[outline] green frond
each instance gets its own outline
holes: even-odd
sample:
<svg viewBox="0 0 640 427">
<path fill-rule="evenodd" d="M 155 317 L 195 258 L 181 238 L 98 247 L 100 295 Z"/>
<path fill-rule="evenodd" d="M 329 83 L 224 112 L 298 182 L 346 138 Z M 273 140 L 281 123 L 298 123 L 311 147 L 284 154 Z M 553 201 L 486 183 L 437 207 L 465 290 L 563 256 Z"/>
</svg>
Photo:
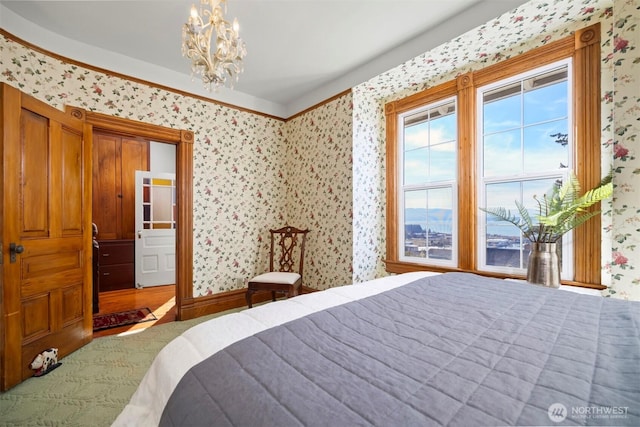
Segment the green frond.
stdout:
<svg viewBox="0 0 640 427">
<path fill-rule="evenodd" d="M 492 215 L 503 221 L 509 222 L 521 230 L 528 239 L 531 232 L 531 227 L 527 223 L 510 212 L 511 211 L 501 207 L 496 208 L 479 208 L 483 211 L 490 215 Z"/>
<path fill-rule="evenodd" d="M 535 223 L 522 203 L 515 201 L 520 216 L 519 218 L 504 208 L 481 209 L 489 214 L 514 225 L 520 229 L 526 238 L 533 242 L 556 242 L 566 233 L 579 226 L 600 213 L 599 211 L 588 211 L 587 209 L 595 204 L 612 196 L 613 192 L 613 170 L 607 176 L 602 179 L 599 185 L 580 196 L 581 186 L 575 174 L 571 173 L 565 182 L 561 186 L 557 181 L 553 186 L 542 198 L 533 196 L 539 208 Z"/>
<path fill-rule="evenodd" d="M 610 182 L 602 186 L 590 190 L 577 200 L 575 204 L 579 204 L 580 208 L 583 209 L 588 207 L 594 204 L 610 197 L 613 193 L 613 184 L 614 183 Z"/>
<path fill-rule="evenodd" d="M 574 203 L 577 196 L 580 192 L 580 184 L 576 176 L 572 173 L 565 182 L 561 185 L 557 183 L 552 186 L 551 193 L 552 194 L 549 211 L 545 216 L 552 215 L 556 212 L 563 210 L 570 206 Z"/>
<path fill-rule="evenodd" d="M 522 222 L 530 229 L 534 228 L 534 224 L 532 219 L 528 211 L 523 204 L 518 201 L 515 201 L 516 205 L 518 209 Z"/>
<path fill-rule="evenodd" d="M 515 202 L 519 212 L 521 220 L 521 224 L 519 227 L 523 233 L 526 238 L 532 241 L 536 241 L 535 232 L 535 226 L 533 221 L 528 211 L 524 205 L 518 201 Z"/>
<path fill-rule="evenodd" d="M 608 175 L 603 178 L 597 187 L 597 188 L 606 186 L 607 184 L 612 183 L 613 179 L 613 170 L 611 170 Z"/>
<path fill-rule="evenodd" d="M 494 216 L 501 220 L 509 222 L 520 228 L 520 223 L 519 219 L 515 215 L 511 214 L 510 210 L 500 207 L 496 208 L 479 208 L 489 214 Z"/>
<path fill-rule="evenodd" d="M 557 228 L 557 232 L 560 236 L 578 227 L 596 215 L 600 214 L 600 211 L 595 211 L 593 212 L 588 212 L 574 218 L 571 222 L 567 222 L 563 224 Z"/>
</svg>

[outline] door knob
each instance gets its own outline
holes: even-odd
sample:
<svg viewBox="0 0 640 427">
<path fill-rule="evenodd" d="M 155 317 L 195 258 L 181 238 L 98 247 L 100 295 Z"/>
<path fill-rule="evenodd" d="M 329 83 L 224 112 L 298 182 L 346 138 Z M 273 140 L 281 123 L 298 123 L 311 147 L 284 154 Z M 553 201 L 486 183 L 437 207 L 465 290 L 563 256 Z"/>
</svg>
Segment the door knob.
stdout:
<svg viewBox="0 0 640 427">
<path fill-rule="evenodd" d="M 24 248 L 22 245 L 18 244 L 12 242 L 11 244 L 10 242 L 10 263 L 15 263 L 16 261 L 16 255 L 24 252 Z"/>
</svg>

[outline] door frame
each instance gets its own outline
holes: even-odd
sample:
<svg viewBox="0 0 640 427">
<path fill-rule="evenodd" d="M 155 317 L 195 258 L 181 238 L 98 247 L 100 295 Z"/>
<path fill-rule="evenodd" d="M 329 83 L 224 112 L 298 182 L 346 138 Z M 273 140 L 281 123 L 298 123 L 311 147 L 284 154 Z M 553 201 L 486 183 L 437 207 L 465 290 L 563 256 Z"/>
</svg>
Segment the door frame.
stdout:
<svg viewBox="0 0 640 427">
<path fill-rule="evenodd" d="M 138 136 L 159 142 L 176 145 L 176 181 L 177 205 L 176 246 L 176 314 L 177 320 L 184 320 L 184 310 L 193 304 L 193 199 L 192 195 L 193 181 L 193 151 L 194 135 L 192 131 L 175 129 L 85 110 L 77 107 L 67 106 L 66 111 L 74 116 L 85 120 L 85 138 L 91 138 L 92 143 L 93 130 L 102 130 Z"/>
</svg>

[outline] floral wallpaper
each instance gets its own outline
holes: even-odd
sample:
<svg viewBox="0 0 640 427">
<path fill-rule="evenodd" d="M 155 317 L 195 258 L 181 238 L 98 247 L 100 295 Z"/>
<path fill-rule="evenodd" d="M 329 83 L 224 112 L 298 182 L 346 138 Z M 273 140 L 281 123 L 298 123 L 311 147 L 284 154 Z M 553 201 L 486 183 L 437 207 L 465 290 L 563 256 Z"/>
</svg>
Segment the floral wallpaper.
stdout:
<svg viewBox="0 0 640 427">
<path fill-rule="evenodd" d="M 460 74 L 486 66 L 563 37 L 578 29 L 598 22 L 602 23 L 602 134 L 603 172 L 613 165 L 615 169 L 615 193 L 611 206 L 603 206 L 604 242 L 602 280 L 608 286 L 603 295 L 640 300 L 640 248 L 637 241 L 640 223 L 639 188 L 640 161 L 637 154 L 638 149 L 640 68 L 639 11 L 638 0 L 561 0 L 549 1 L 533 0 L 499 17 L 395 68 L 353 88 L 354 212 L 354 282 L 363 281 L 385 274 L 381 260 L 385 258 L 385 220 L 384 139 L 385 133 L 384 104 L 449 80 Z"/>
<path fill-rule="evenodd" d="M 609 37 L 608 51 L 606 61 L 614 65 L 613 91 L 605 93 L 604 99 L 612 113 L 607 123 L 607 130 L 613 130 L 611 137 L 605 143 L 613 148 L 613 165 L 615 172 L 616 195 L 610 213 L 613 219 L 609 232 L 612 236 L 611 256 L 606 260 L 605 271 L 611 275 L 611 286 L 605 291 L 606 295 L 627 299 L 640 300 L 640 0 L 615 0 L 613 10 L 613 25 Z"/>
<path fill-rule="evenodd" d="M 352 259 L 351 255 L 352 241 L 352 115 L 351 94 L 349 93 L 287 122 L 287 136 L 289 151 L 287 158 L 287 196 L 288 216 L 290 224 L 311 229 L 308 240 L 304 274 L 305 278 L 312 278 L 315 289 L 322 289 L 352 283 Z"/>
<path fill-rule="evenodd" d="M 534 0 L 353 88 L 351 92 L 287 121 L 276 119 L 185 96 L 66 63 L 27 48 L 5 37 L 0 37 L 0 80 L 60 109 L 67 105 L 164 126 L 194 131 L 194 296 L 208 295 L 244 287 L 244 280 L 266 268 L 268 228 L 285 223 L 310 228 L 305 269 L 305 285 L 320 289 L 387 275 L 382 261 L 385 257 L 385 200 L 384 103 L 421 91 L 468 71 L 477 69 L 565 36 L 575 30 L 596 22 L 602 22 L 602 137 L 603 171 L 615 166 L 615 197 L 610 206 L 603 206 L 603 283 L 610 285 L 604 294 L 613 297 L 640 300 L 640 211 L 638 191 L 640 170 L 639 140 L 640 80 L 639 0 Z"/>
<path fill-rule="evenodd" d="M 194 296 L 206 295 L 245 287 L 245 280 L 262 272 L 267 268 L 268 240 L 268 229 L 285 222 L 286 208 L 286 155 L 287 150 L 284 134 L 284 123 L 245 112 L 241 112 L 211 104 L 200 105 L 198 100 L 190 111 L 191 120 L 198 120 L 199 124 L 195 131 L 194 164 Z M 204 108 L 203 115 L 195 115 L 199 108 Z"/>
</svg>

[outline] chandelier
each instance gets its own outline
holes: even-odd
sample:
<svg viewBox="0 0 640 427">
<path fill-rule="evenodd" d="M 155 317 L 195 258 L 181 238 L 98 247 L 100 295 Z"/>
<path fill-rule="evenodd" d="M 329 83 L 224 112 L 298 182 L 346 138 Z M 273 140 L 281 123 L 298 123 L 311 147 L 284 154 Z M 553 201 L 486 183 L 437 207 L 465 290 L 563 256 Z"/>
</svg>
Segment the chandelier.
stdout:
<svg viewBox="0 0 640 427">
<path fill-rule="evenodd" d="M 201 8 L 199 13 L 194 4 L 191 9 L 191 14 L 187 23 L 183 25 L 182 37 L 183 41 L 181 53 L 192 61 L 192 75 L 200 75 L 207 90 L 216 89 L 220 86 L 228 85 L 232 88 L 243 68 L 242 61 L 246 53 L 245 43 L 239 36 L 239 26 L 236 18 L 232 25 L 224 19 L 223 13 L 226 13 L 226 0 L 201 0 L 201 6 L 210 6 L 210 10 Z M 212 43 L 214 51 L 212 52 Z"/>
</svg>

